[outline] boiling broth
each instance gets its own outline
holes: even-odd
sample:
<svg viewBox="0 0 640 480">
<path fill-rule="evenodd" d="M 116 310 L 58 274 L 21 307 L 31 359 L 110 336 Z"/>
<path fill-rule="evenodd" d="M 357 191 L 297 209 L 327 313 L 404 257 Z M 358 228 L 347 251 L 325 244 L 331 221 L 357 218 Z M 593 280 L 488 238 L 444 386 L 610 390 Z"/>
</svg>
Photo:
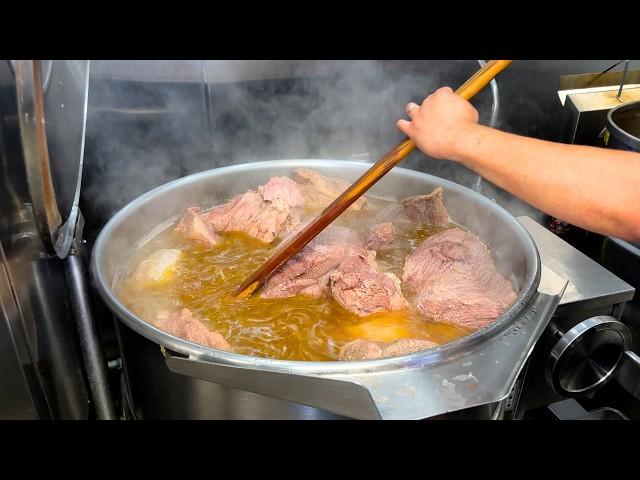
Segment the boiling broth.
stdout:
<svg viewBox="0 0 640 480">
<path fill-rule="evenodd" d="M 133 256 L 128 271 L 133 271 L 143 258 L 162 248 L 173 248 L 183 250 L 180 259 L 168 279 L 152 286 L 140 285 L 129 277 L 121 283 L 118 293 L 122 300 L 136 315 L 148 321 L 154 318 L 160 310 L 190 309 L 194 316 L 206 322 L 209 328 L 222 334 L 237 353 L 254 356 L 290 360 L 321 361 L 336 360 L 343 345 L 351 340 L 362 339 L 387 342 L 403 338 L 430 340 L 439 344 L 445 343 L 469 334 L 470 330 L 448 324 L 430 321 L 412 307 L 401 311 L 377 313 L 362 318 L 348 311 L 335 301 L 329 292 L 323 297 L 315 299 L 304 296 L 276 299 L 262 299 L 257 292 L 247 299 L 235 299 L 232 295 L 237 286 L 260 266 L 277 246 L 277 242 L 268 245 L 239 232 L 224 232 L 220 234 L 223 240 L 218 246 L 211 247 L 185 239 L 174 231 L 173 225 L 158 234 L 139 248 Z M 392 273 L 401 278 L 405 257 L 414 247 L 425 239 L 447 228 L 398 228 L 399 247 L 378 254 L 377 259 L 382 271 Z M 334 224 L 353 227 L 364 239 L 374 221 L 372 213 L 385 206 L 390 202 L 370 199 L 371 208 L 360 211 L 348 210 Z M 403 295 L 412 303 L 412 293 L 403 287 Z"/>
</svg>

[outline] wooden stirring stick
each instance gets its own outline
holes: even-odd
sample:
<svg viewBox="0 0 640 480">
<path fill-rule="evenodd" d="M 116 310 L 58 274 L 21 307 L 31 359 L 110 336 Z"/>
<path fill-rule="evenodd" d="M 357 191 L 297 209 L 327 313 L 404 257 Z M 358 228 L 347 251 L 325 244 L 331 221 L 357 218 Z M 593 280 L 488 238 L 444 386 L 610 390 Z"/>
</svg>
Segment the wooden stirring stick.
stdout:
<svg viewBox="0 0 640 480">
<path fill-rule="evenodd" d="M 376 163 L 320 214 L 291 239 L 279 247 L 267 261 L 240 285 L 236 291 L 236 295 L 241 298 L 246 298 L 262 285 L 268 276 L 276 269 L 295 255 L 368 190 L 390 170 L 413 151 L 417 145 L 411 140 L 407 138 Z M 464 99 L 468 100 L 480 91 L 496 76 L 511 64 L 512 60 L 490 60 L 461 86 L 454 92 Z"/>
</svg>

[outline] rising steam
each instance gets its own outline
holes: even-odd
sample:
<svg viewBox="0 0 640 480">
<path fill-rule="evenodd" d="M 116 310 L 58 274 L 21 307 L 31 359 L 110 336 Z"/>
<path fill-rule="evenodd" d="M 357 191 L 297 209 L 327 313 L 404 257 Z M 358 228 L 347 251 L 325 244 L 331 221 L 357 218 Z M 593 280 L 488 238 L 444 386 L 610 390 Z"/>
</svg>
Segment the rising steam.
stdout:
<svg viewBox="0 0 640 480">
<path fill-rule="evenodd" d="M 287 158 L 327 158 L 373 162 L 403 138 L 394 125 L 404 114 L 404 107 L 408 101 L 421 102 L 426 95 L 442 85 L 458 86 L 478 67 L 474 60 L 453 61 L 171 61 L 92 62 L 83 201 L 83 211 L 95 230 L 115 212 L 137 196 L 163 183 L 195 172 L 237 163 Z M 401 163 L 402 167 L 423 171 L 471 187 L 477 177 L 463 166 L 431 159 L 416 151 Z M 533 209 L 487 183 L 484 193 L 518 214 L 535 214 Z M 473 100 L 481 115 L 481 121 L 488 122 L 492 97 L 487 89 Z"/>
</svg>

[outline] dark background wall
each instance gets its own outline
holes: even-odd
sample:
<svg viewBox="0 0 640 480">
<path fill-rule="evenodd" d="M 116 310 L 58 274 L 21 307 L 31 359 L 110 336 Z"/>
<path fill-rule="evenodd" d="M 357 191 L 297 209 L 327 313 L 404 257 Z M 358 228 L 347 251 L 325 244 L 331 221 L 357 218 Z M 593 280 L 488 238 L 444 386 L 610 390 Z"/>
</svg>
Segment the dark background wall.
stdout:
<svg viewBox="0 0 640 480">
<path fill-rule="evenodd" d="M 424 96 L 442 85 L 458 86 L 479 67 L 475 60 L 437 61 L 93 61 L 92 65 L 82 208 L 87 220 L 87 237 L 91 242 L 99 229 L 113 213 L 137 196 L 160 184 L 194 172 L 234 163 L 284 158 L 334 158 L 373 162 L 403 137 L 394 126 L 408 101 L 420 102 Z M 560 75 L 603 71 L 616 60 L 522 60 L 516 62 L 499 77 L 500 109 L 498 127 L 508 131 L 559 141 L 562 109 L 557 94 Z M 471 186 L 478 178 L 463 167 L 427 158 L 415 151 L 401 166 L 423 171 Z M 525 214 L 540 218 L 542 214 L 485 182 L 483 193 L 499 202 L 516 215 Z M 490 90 L 486 89 L 473 100 L 481 115 L 481 122 L 488 123 L 491 104 Z"/>
</svg>

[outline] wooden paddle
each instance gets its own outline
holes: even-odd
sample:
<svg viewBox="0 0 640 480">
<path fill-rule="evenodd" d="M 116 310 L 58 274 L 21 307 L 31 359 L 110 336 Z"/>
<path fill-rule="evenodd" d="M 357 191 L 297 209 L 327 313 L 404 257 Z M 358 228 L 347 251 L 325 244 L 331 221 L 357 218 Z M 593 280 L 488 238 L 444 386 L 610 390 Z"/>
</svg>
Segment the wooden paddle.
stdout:
<svg viewBox="0 0 640 480">
<path fill-rule="evenodd" d="M 322 231 L 396 165 L 412 152 L 416 146 L 412 139 L 406 138 L 377 162 L 320 214 L 291 239 L 279 246 L 270 258 L 237 288 L 236 295 L 241 298 L 246 298 L 262 285 L 268 276 L 281 265 L 290 259 Z M 454 92 L 467 101 L 480 91 L 496 76 L 511 64 L 512 60 L 490 60 L 461 86 Z"/>
</svg>

